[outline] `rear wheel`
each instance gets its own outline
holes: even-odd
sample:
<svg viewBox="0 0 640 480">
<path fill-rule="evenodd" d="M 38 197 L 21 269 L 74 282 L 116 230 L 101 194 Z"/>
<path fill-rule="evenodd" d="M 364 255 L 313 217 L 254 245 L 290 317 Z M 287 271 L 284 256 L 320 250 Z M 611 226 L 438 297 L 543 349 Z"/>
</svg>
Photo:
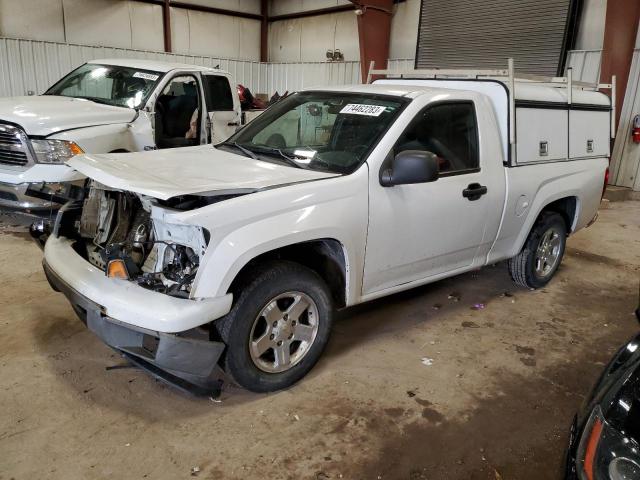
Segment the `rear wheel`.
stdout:
<svg viewBox="0 0 640 480">
<path fill-rule="evenodd" d="M 227 347 L 224 362 L 224 370 L 238 385 L 255 392 L 268 392 L 288 387 L 303 377 L 317 362 L 328 340 L 332 319 L 332 305 L 329 291 L 324 281 L 313 271 L 301 265 L 291 262 L 273 262 L 256 270 L 252 280 L 241 289 L 231 312 L 217 323 L 218 330 Z"/>
<path fill-rule="evenodd" d="M 565 221 L 560 214 L 553 212 L 543 212 L 534 225 L 521 252 L 516 256 L 509 260 L 508 265 L 511 276 L 515 283 L 521 286 L 531 288 L 540 288 L 546 285 L 555 274 L 561 262 L 565 251 L 567 232 Z"/>
</svg>

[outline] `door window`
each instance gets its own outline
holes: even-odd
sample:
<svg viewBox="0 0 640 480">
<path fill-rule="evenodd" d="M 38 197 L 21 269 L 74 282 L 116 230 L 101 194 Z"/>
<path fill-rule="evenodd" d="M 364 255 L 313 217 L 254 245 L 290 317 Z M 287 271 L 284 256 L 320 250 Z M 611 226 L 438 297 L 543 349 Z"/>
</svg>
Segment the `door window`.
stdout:
<svg viewBox="0 0 640 480">
<path fill-rule="evenodd" d="M 478 135 L 474 104 L 470 102 L 446 102 L 427 107 L 416 116 L 398 140 L 394 148 L 394 155 L 406 150 L 419 150 L 433 152 L 438 158 L 440 175 L 467 173 L 479 170 Z"/>
<path fill-rule="evenodd" d="M 230 111 L 234 110 L 233 99 L 232 93 L 228 79 L 224 76 L 208 75 L 203 75 L 207 109 L 209 112 L 216 111 Z"/>
<path fill-rule="evenodd" d="M 199 120 L 200 116 L 199 112 L 200 98 L 196 77 L 190 75 L 176 76 L 168 83 L 159 96 L 156 103 L 156 117 L 155 121 L 156 131 L 156 143 L 159 148 L 167 148 L 198 145 L 200 138 Z"/>
</svg>

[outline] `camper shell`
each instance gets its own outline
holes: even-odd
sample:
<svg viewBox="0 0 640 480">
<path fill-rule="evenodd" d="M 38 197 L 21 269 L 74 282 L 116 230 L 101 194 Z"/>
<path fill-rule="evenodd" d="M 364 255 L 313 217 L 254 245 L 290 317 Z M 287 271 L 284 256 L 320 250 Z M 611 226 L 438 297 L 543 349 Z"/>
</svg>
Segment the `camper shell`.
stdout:
<svg viewBox="0 0 640 480">
<path fill-rule="evenodd" d="M 615 75 L 609 84 L 590 84 L 573 81 L 570 67 L 566 77 L 540 77 L 529 75 L 516 76 L 513 61 L 509 58 L 507 70 L 449 70 L 441 69 L 400 71 L 375 69 L 372 61 L 368 83 L 427 86 L 457 90 L 475 91 L 487 95 L 493 106 L 503 147 L 503 156 L 506 166 L 513 167 L 530 164 L 606 157 L 610 156 L 610 140 L 615 134 Z M 602 88 L 611 90 L 611 97 L 601 93 Z M 376 76 L 387 77 L 371 81 Z"/>
</svg>

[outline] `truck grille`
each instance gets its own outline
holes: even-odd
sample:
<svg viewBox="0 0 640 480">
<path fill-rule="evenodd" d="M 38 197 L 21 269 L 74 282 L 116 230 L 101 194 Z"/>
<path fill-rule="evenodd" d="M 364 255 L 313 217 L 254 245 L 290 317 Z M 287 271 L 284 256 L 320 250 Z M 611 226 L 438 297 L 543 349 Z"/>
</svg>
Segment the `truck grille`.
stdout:
<svg viewBox="0 0 640 480">
<path fill-rule="evenodd" d="M 29 163 L 31 155 L 27 136 L 21 128 L 10 124 L 0 123 L 0 165 L 5 166 L 20 167 L 24 167 Z"/>
</svg>

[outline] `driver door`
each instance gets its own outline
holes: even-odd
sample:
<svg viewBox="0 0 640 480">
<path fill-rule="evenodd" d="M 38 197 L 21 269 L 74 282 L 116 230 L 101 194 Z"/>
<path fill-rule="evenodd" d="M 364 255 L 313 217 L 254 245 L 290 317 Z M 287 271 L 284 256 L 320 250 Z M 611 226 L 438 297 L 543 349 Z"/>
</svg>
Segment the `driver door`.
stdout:
<svg viewBox="0 0 640 480">
<path fill-rule="evenodd" d="M 489 160 L 494 161 L 497 168 L 502 168 L 501 160 L 485 158 L 481 147 L 475 104 L 471 101 L 446 101 L 428 105 L 420 111 L 398 139 L 389 157 L 389 161 L 398 153 L 405 150 L 417 150 L 430 151 L 438 157 L 439 177 L 435 182 L 384 187 L 380 185 L 379 172 L 372 168 L 370 174 L 370 208 L 363 288 L 364 296 L 446 273 L 470 268 L 487 252 L 498 228 L 504 191 L 503 177 L 486 164 Z M 470 198 L 463 193 L 476 184 L 487 188 L 486 194 Z"/>
</svg>

